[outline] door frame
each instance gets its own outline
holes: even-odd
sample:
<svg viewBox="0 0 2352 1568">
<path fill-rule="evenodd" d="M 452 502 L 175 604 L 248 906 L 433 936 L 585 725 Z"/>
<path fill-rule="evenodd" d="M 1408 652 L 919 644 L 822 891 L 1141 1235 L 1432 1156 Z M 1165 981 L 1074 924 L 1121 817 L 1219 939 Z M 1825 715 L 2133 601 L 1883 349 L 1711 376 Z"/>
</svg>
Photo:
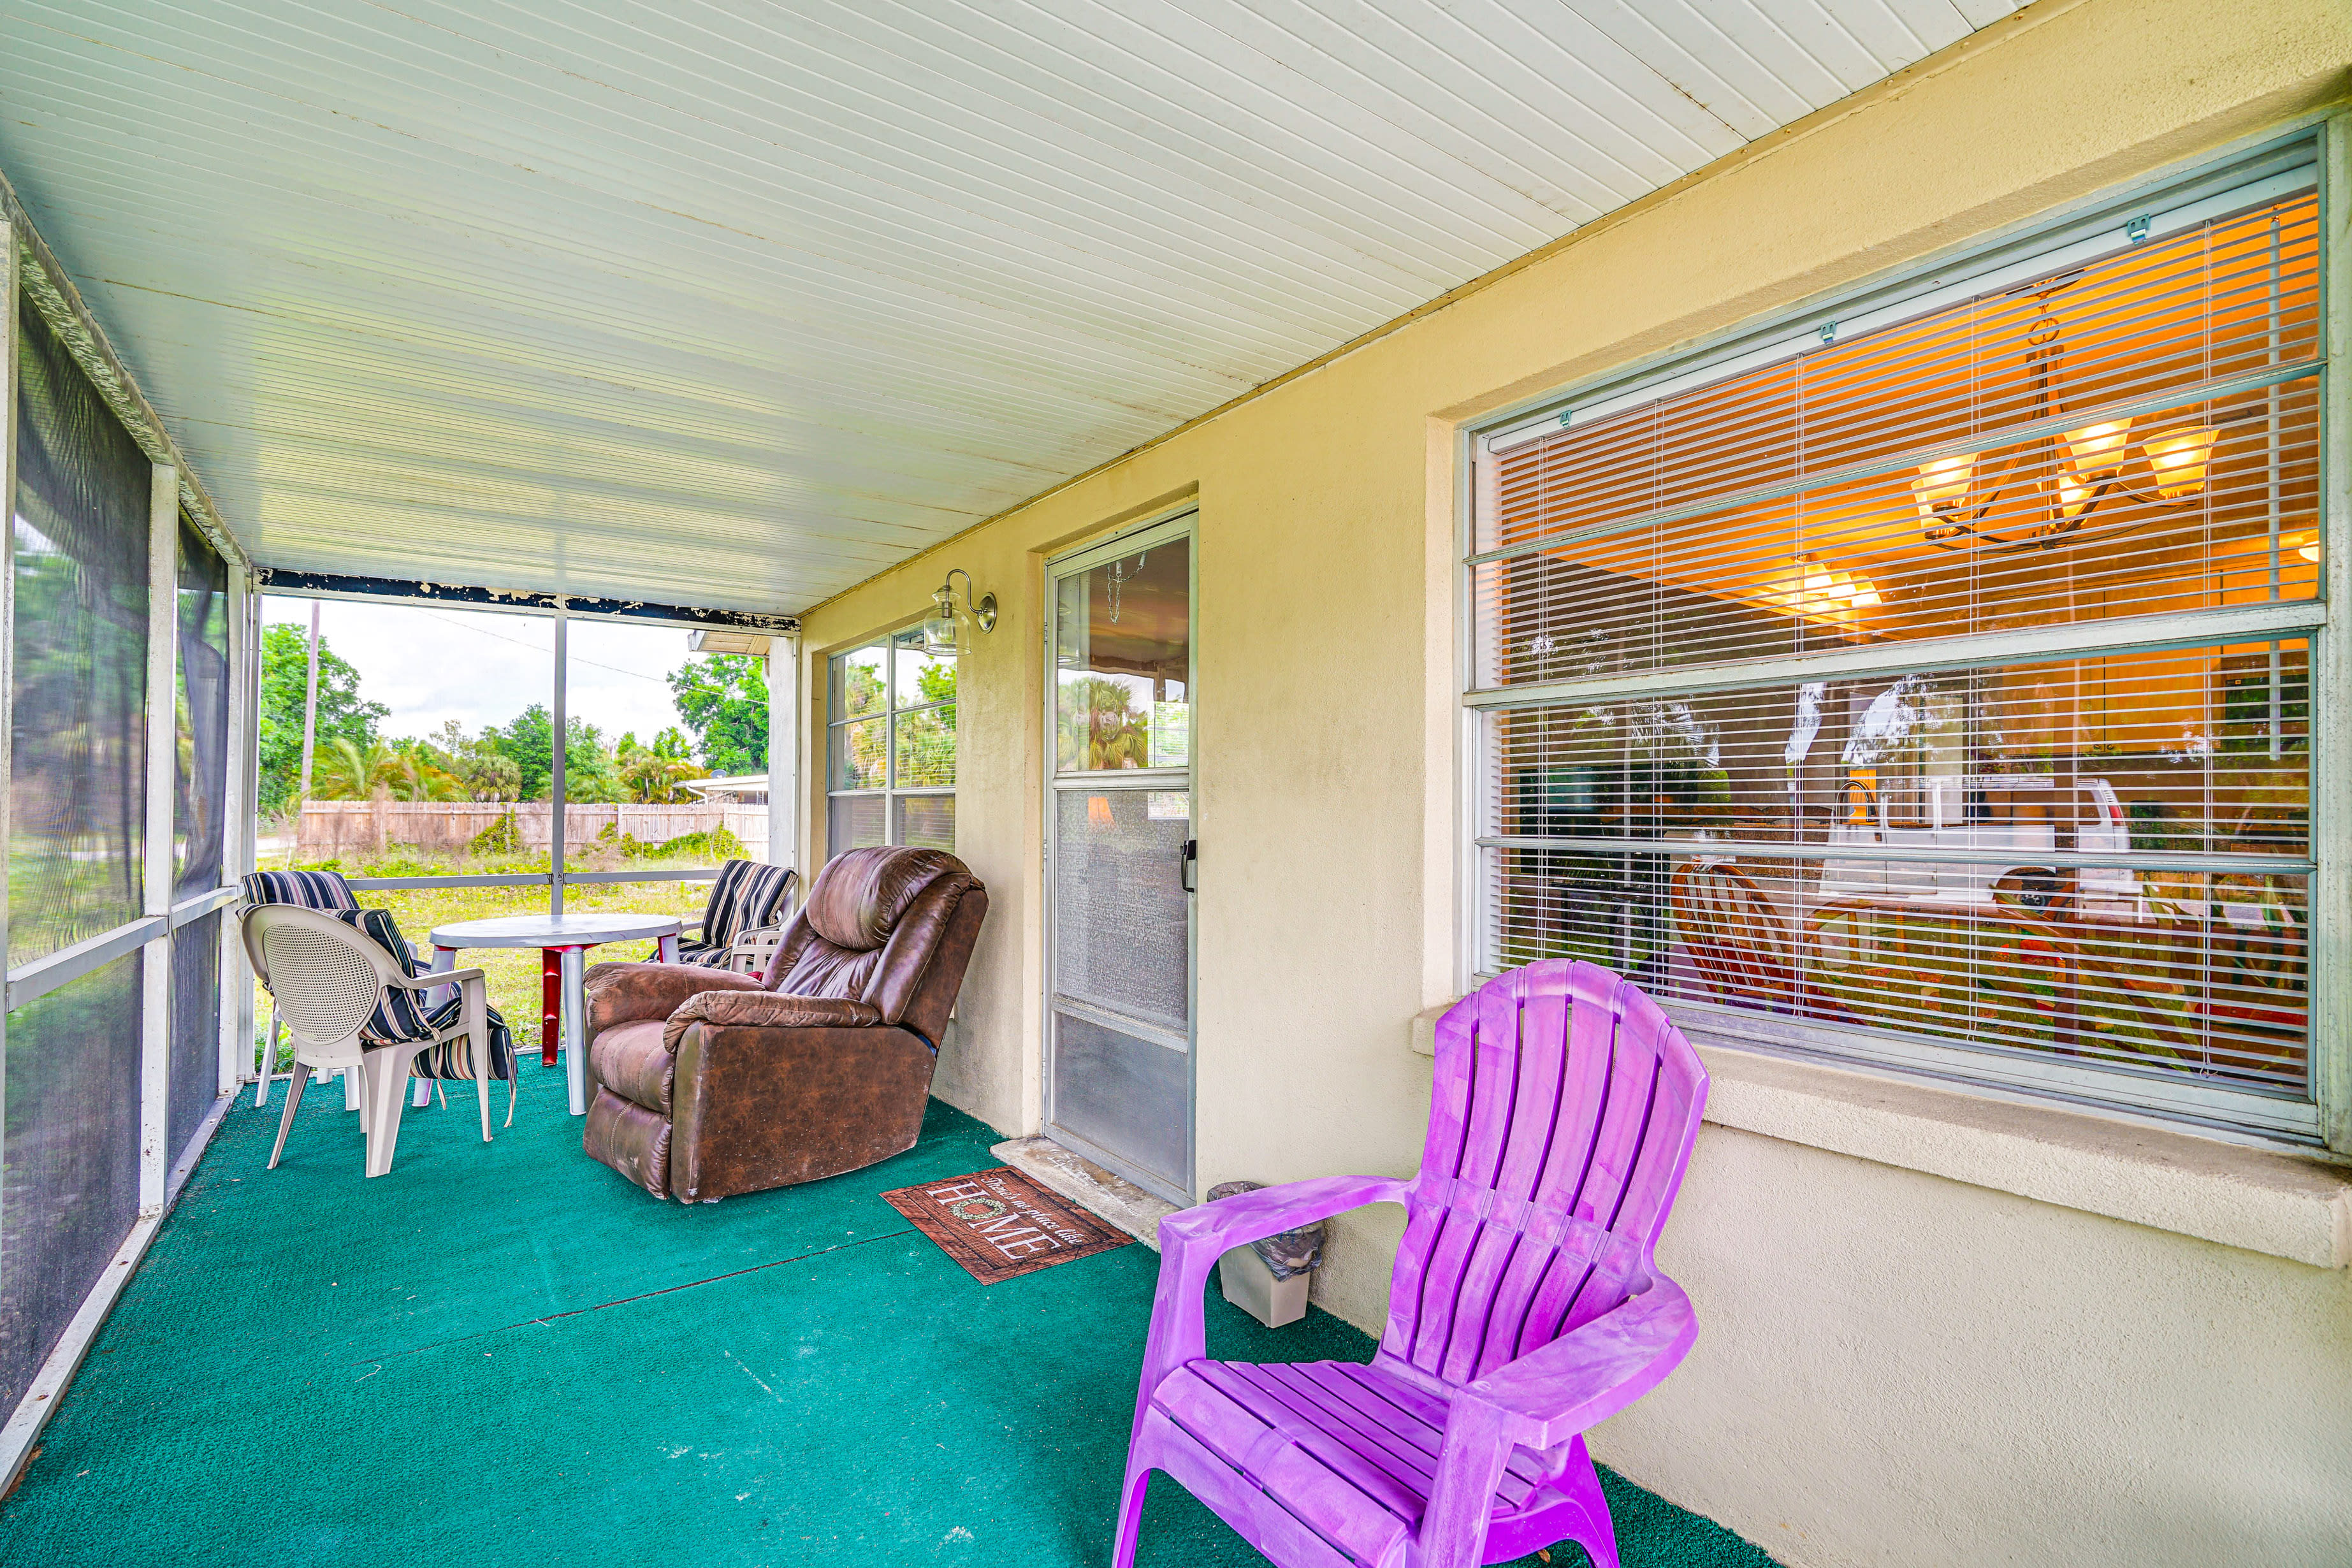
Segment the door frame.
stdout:
<svg viewBox="0 0 2352 1568">
<path fill-rule="evenodd" d="M 1056 882 L 1057 798 L 1067 788 L 1098 787 L 1115 777 L 1118 788 L 1167 787 L 1180 780 L 1188 798 L 1188 837 L 1197 838 L 1199 828 L 1198 765 L 1198 637 L 1200 572 L 1197 503 L 1052 556 L 1044 563 L 1044 704 L 1040 717 L 1045 751 L 1042 773 L 1044 960 L 1041 987 L 1040 1129 L 1044 1136 L 1156 1195 L 1186 1206 L 1192 1203 L 1197 1171 L 1198 1089 L 1198 891 L 1186 900 L 1185 1165 L 1181 1188 L 1055 1123 L 1054 1103 L 1058 952 Z M 1188 549 L 1187 763 L 1183 768 L 1122 770 L 1069 774 L 1066 786 L 1058 767 L 1058 582 L 1064 577 L 1181 537 Z"/>
</svg>

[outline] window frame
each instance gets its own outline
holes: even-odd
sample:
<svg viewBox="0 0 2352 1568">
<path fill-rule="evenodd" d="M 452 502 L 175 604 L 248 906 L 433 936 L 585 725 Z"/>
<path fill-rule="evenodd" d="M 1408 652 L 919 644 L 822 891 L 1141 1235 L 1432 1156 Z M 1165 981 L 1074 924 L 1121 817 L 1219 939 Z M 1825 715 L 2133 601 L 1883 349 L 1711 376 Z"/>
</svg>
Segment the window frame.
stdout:
<svg viewBox="0 0 2352 1568">
<path fill-rule="evenodd" d="M 1924 261 L 1881 273 L 1783 310 L 1510 406 L 1458 430 L 1453 575 L 1454 741 L 1455 974 L 1464 992 L 1490 976 L 1486 945 L 1497 892 L 1485 821 L 1493 760 L 1487 714 L 1538 700 L 1530 689 L 1478 689 L 1480 521 L 1492 504 L 1493 454 L 1543 433 L 1597 419 L 1899 321 L 2117 248 L 2118 235 L 2153 239 L 2276 195 L 2315 187 L 2320 205 L 2321 460 L 2317 521 L 2323 541 L 2352 540 L 2344 432 L 2352 423 L 2351 311 L 2352 245 L 2329 243 L 2336 204 L 2352 178 L 2352 113 L 2316 114 L 2217 154 L 1975 239 Z M 1841 663 L 1891 673 L 1955 662 L 1997 662 L 2004 653 L 2043 659 L 2072 644 L 2109 651 L 2283 637 L 2309 637 L 2312 721 L 2306 1098 L 2292 1099 L 1936 1042 L 1932 1037 L 1751 1011 L 1715 1001 L 1661 1000 L 1676 1021 L 1706 1043 L 1935 1080 L 2002 1098 L 2050 1100 L 2253 1141 L 2352 1149 L 2352 977 L 2342 973 L 2352 937 L 2352 718 L 2335 711 L 2352 692 L 2351 637 L 2337 634 L 2328 604 L 2352 598 L 2352 566 L 2340 548 L 2326 550 L 2317 598 L 2307 605 L 2178 613 L 2184 634 L 2152 642 L 2069 624 L 2021 634 L 1976 634 L 1847 653 L 1757 658 L 1623 673 L 1607 678 L 1608 700 L 1835 672 Z"/>
<path fill-rule="evenodd" d="M 920 645 L 920 623 L 887 630 L 825 656 L 825 723 L 822 754 L 826 802 L 825 844 L 827 860 L 841 851 L 832 848 L 835 802 L 845 799 L 875 799 L 882 803 L 883 846 L 900 845 L 898 802 L 903 799 L 955 799 L 957 784 L 902 786 L 898 784 L 898 725 L 901 717 L 957 708 L 961 701 L 961 683 L 956 697 L 940 700 L 901 704 L 898 700 L 897 663 L 902 647 Z M 884 784 L 878 788 L 842 789 L 835 784 L 835 732 L 852 723 L 870 721 L 877 717 L 884 721 Z M 836 717 L 835 703 L 840 686 L 835 676 L 845 659 L 875 647 L 883 650 L 883 704 L 873 712 Z M 955 731 L 955 771 L 960 779 L 961 727 Z M 961 662 L 961 653 L 948 657 Z"/>
</svg>

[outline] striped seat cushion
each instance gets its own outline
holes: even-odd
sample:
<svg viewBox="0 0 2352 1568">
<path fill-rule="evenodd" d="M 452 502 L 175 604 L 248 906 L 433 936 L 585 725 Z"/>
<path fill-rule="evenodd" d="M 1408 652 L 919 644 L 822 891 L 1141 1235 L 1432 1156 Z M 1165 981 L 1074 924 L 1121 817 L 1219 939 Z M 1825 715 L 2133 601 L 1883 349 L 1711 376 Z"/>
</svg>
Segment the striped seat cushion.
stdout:
<svg viewBox="0 0 2352 1568">
<path fill-rule="evenodd" d="M 249 872 L 242 879 L 246 900 L 252 905 L 289 905 L 331 912 L 355 910 L 358 906 L 352 891 L 341 875 L 329 871 L 275 870 Z"/>
<path fill-rule="evenodd" d="M 424 1001 L 428 994 L 388 986 L 371 1018 L 360 1030 L 362 1040 L 382 1044 L 425 1040 L 457 1024 L 462 1015 L 462 994 L 428 1008 Z M 383 947 L 404 975 L 413 978 L 430 972 L 419 971 L 392 912 L 376 908 L 329 910 Z M 414 1076 L 431 1079 L 471 1079 L 474 1075 L 470 1042 L 462 1038 L 442 1042 L 416 1058 Z M 488 1016 L 493 1079 L 512 1079 L 516 1076 L 511 1031 L 494 1007 Z"/>
<path fill-rule="evenodd" d="M 728 861 L 720 870 L 706 907 L 700 937 L 682 937 L 678 943 L 679 962 L 710 966 L 721 963 L 728 949 L 743 935 L 778 923 L 795 875 L 790 868 L 736 859 Z"/>
</svg>

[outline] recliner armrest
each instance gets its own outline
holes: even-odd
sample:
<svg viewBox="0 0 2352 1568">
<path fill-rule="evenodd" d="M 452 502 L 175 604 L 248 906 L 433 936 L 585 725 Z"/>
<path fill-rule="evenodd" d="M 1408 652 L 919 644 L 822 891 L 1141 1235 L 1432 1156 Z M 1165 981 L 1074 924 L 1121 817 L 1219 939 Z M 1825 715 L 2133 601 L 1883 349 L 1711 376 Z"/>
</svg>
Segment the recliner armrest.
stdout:
<svg viewBox="0 0 2352 1568">
<path fill-rule="evenodd" d="M 855 999 L 810 997 L 769 992 L 763 989 L 712 989 L 688 998 L 669 1015 L 664 1032 L 665 1046 L 674 1055 L 687 1028 L 698 1022 L 719 1026 L 785 1028 L 873 1026 L 883 1023 L 879 1009 Z"/>
<path fill-rule="evenodd" d="M 625 1022 L 667 1018 L 696 994 L 707 992 L 758 991 L 761 985 L 760 979 L 718 969 L 694 965 L 614 962 L 590 965 L 583 978 L 587 1007 L 586 1034 L 591 1042 L 602 1030 Z"/>
</svg>

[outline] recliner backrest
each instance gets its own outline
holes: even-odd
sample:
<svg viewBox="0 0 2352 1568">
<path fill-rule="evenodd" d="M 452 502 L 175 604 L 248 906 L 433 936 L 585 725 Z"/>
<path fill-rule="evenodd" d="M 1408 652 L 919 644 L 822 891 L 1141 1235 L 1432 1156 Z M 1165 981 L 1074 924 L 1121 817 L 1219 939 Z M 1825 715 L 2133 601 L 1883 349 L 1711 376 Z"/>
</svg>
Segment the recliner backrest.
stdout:
<svg viewBox="0 0 2352 1568">
<path fill-rule="evenodd" d="M 802 909 L 788 928 L 767 978 L 769 989 L 791 994 L 861 1000 L 877 1008 L 885 1024 L 903 1024 L 936 1046 L 955 996 L 987 906 L 986 889 L 956 858 L 942 851 L 898 847 L 874 847 L 845 851 L 820 870 Z"/>
</svg>

